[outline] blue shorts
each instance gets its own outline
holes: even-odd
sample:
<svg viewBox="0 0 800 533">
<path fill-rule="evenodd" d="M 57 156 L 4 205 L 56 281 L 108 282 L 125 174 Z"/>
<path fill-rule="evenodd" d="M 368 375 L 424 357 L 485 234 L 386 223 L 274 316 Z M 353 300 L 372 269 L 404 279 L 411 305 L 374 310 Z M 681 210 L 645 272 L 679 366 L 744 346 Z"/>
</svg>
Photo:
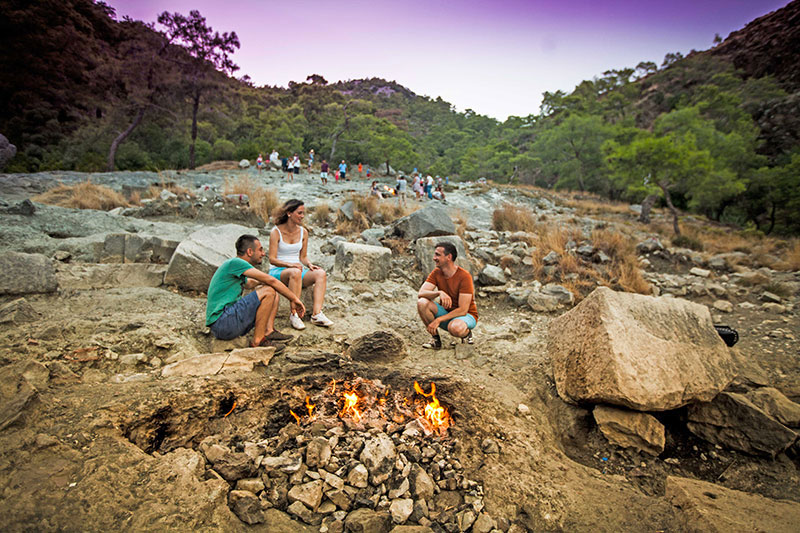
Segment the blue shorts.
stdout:
<svg viewBox="0 0 800 533">
<path fill-rule="evenodd" d="M 217 339 L 224 340 L 230 340 L 243 335 L 250 331 L 254 326 L 257 311 L 260 305 L 260 298 L 255 290 L 231 304 L 225 307 L 221 315 L 210 327 L 211 331 Z"/>
<path fill-rule="evenodd" d="M 448 320 L 442 322 L 438 328 L 447 330 L 448 325 L 451 321 L 456 319 L 464 321 L 469 330 L 472 330 L 477 325 L 477 321 L 475 317 L 468 313 L 466 315 L 452 318 Z M 438 303 L 436 303 L 437 307 L 436 317 L 441 317 L 449 312 Z"/>
<path fill-rule="evenodd" d="M 290 267 L 271 267 L 268 273 L 273 277 L 280 280 L 281 275 L 284 270 Z M 309 269 L 304 266 L 301 275 L 301 281 L 305 275 L 309 270 Z"/>
</svg>

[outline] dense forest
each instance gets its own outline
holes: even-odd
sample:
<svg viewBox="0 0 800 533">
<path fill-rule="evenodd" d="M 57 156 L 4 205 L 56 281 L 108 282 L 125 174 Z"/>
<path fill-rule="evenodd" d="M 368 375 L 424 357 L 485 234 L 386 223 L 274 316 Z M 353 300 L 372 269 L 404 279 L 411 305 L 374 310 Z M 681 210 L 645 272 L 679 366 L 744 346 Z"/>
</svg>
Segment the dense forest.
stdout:
<svg viewBox="0 0 800 533">
<path fill-rule="evenodd" d="M 412 168 L 457 179 L 489 178 L 498 181 L 586 191 L 612 199 L 661 204 L 766 233 L 800 234 L 800 105 L 800 80 L 794 63 L 799 52 L 800 0 L 757 20 L 707 51 L 667 55 L 660 64 L 646 60 L 631 68 L 607 71 L 578 85 L 572 92 L 546 92 L 538 112 L 500 122 L 469 110 L 457 113 L 447 101 L 420 96 L 397 83 L 375 78 L 331 83 L 315 73 L 286 87 L 254 86 L 247 76 L 236 78 L 235 52 L 239 45 L 237 34 L 213 32 L 200 13 L 163 13 L 156 24 L 116 18 L 114 10 L 102 2 L 75 0 L 29 2 L 0 0 L 0 34 L 5 52 L 0 58 L 0 130 L 19 150 L 5 172 L 25 172 L 60 169 L 85 171 L 190 168 L 216 160 L 253 159 L 259 152 L 306 153 L 313 148 L 320 157 L 365 163 L 383 171 L 390 167 L 408 171 Z"/>
</svg>

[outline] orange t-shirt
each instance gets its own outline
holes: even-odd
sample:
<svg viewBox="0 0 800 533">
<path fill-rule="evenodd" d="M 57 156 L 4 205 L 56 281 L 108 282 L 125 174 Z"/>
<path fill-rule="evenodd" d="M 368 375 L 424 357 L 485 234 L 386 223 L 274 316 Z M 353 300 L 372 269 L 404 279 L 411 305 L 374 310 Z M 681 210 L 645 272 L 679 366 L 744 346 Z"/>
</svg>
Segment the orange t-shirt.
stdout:
<svg viewBox="0 0 800 533">
<path fill-rule="evenodd" d="M 427 277 L 426 282 L 432 283 L 440 290 L 444 291 L 451 298 L 453 305 L 450 309 L 445 309 L 449 312 L 458 306 L 459 294 L 468 294 L 472 295 L 468 311 L 477 321 L 478 317 L 477 309 L 475 301 L 473 281 L 471 275 L 463 267 L 457 267 L 456 271 L 453 276 L 448 279 L 438 266 Z"/>
</svg>

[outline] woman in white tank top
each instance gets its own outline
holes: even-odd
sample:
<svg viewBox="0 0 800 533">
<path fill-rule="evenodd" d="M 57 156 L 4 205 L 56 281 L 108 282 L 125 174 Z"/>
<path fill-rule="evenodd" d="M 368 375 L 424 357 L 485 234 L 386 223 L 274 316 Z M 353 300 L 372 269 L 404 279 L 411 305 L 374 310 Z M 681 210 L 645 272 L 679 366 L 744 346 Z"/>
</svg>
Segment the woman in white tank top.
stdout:
<svg viewBox="0 0 800 533">
<path fill-rule="evenodd" d="M 269 259 L 271 266 L 269 274 L 283 282 L 299 299 L 303 288 L 313 285 L 311 322 L 319 326 L 330 327 L 333 323 L 322 311 L 327 283 L 327 274 L 322 268 L 311 263 L 307 256 L 308 233 L 303 226 L 305 211 L 304 202 L 293 199 L 287 201 L 276 213 L 274 217 L 275 226 L 270 234 Z M 305 326 L 300 317 L 293 313 L 289 317 L 292 327 L 304 330 Z"/>
</svg>

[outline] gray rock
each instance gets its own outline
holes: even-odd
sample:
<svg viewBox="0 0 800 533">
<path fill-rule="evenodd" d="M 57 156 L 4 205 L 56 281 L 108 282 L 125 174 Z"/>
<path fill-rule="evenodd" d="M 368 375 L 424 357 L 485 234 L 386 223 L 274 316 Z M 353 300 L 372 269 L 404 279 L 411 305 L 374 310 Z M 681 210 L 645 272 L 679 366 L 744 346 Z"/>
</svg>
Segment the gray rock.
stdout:
<svg viewBox="0 0 800 533">
<path fill-rule="evenodd" d="M 204 228 L 193 233 L 180 243 L 170 261 L 164 280 L 165 284 L 173 284 L 184 290 L 194 290 L 200 292 L 205 292 L 216 269 L 226 260 L 236 256 L 234 245 L 238 237 L 243 234 L 249 234 L 258 236 L 258 229 L 232 224 L 220 226 Z"/>
<path fill-rule="evenodd" d="M 506 278 L 504 272 L 500 267 L 492 265 L 488 265 L 478 274 L 478 281 L 481 285 L 488 286 L 493 286 L 504 285 L 506 282 Z"/>
<path fill-rule="evenodd" d="M 316 515 L 301 502 L 300 501 L 296 501 L 287 507 L 287 512 L 292 515 L 297 517 L 304 522 L 312 525 L 321 522 L 321 517 Z"/>
<path fill-rule="evenodd" d="M 222 476 L 226 481 L 233 482 L 243 478 L 249 478 L 256 474 L 257 470 L 254 463 L 246 454 L 242 453 L 226 451 L 218 457 L 215 457 L 215 461 L 212 461 L 214 470 Z"/>
<path fill-rule="evenodd" d="M 730 353 L 715 330 L 708 307 L 677 298 L 657 298 L 635 294 L 616 292 L 600 286 L 574 308 L 551 322 L 548 335 L 548 350 L 553 366 L 558 393 L 565 401 L 576 403 L 606 403 L 643 411 L 656 411 L 674 409 L 695 401 L 709 401 L 731 382 L 736 372 Z"/>
<path fill-rule="evenodd" d="M 377 486 L 389 479 L 393 469 L 394 463 L 397 458 L 397 454 L 395 446 L 391 438 L 384 433 L 380 433 L 366 442 L 359 458 L 362 464 L 366 467 L 369 472 L 371 485 Z"/>
<path fill-rule="evenodd" d="M 238 164 L 239 168 L 244 169 L 249 168 L 250 166 L 250 162 L 246 159 L 242 159 Z"/>
<path fill-rule="evenodd" d="M 263 481 L 259 478 L 244 478 L 246 479 L 241 479 L 236 482 L 236 490 L 242 490 L 250 492 L 256 494 L 264 490 L 265 486 Z"/>
<path fill-rule="evenodd" d="M 658 250 L 664 250 L 664 246 L 658 239 L 654 238 L 649 238 L 642 242 L 641 242 L 636 245 L 636 250 L 637 254 L 651 253 Z"/>
<path fill-rule="evenodd" d="M 355 214 L 355 203 L 351 200 L 346 202 L 339 207 L 338 213 L 348 221 L 353 221 Z"/>
<path fill-rule="evenodd" d="M 341 236 L 337 235 L 332 237 L 324 244 L 320 248 L 321 253 L 327 254 L 331 255 L 336 253 L 336 248 L 339 242 L 346 242 L 346 239 Z"/>
<path fill-rule="evenodd" d="M 752 454 L 773 457 L 787 449 L 797 440 L 798 434 L 786 427 L 758 407 L 745 396 L 737 393 L 722 392 L 709 402 L 694 404 L 689 407 L 687 426 L 693 433 L 707 441 Z"/>
<path fill-rule="evenodd" d="M 409 498 L 404 499 L 396 499 L 391 502 L 390 507 L 390 512 L 392 520 L 395 524 L 404 524 L 413 512 L 413 500 Z"/>
<path fill-rule="evenodd" d="M 558 253 L 554 251 L 551 251 L 542 258 L 543 265 L 551 266 L 557 264 L 559 261 L 560 257 Z"/>
<path fill-rule="evenodd" d="M 517 307 L 523 307 L 528 304 L 528 298 L 531 293 L 531 289 L 511 289 L 507 292 L 510 302 Z"/>
<path fill-rule="evenodd" d="M 537 292 L 530 292 L 527 299 L 527 303 L 533 311 L 540 312 L 551 312 L 556 311 L 559 307 L 559 301 L 557 297 Z"/>
<path fill-rule="evenodd" d="M 665 427 L 654 417 L 648 414 L 598 404 L 592 412 L 600 430 L 610 442 L 622 447 L 633 448 L 655 456 L 663 452 L 665 443 Z"/>
<path fill-rule="evenodd" d="M 444 235 L 452 235 L 456 233 L 456 228 L 449 216 L 446 209 L 436 204 L 430 204 L 424 208 L 399 219 L 393 223 L 387 231 L 387 236 L 398 236 L 413 241 L 425 237 Z"/>
<path fill-rule="evenodd" d="M 368 485 L 369 472 L 364 465 L 359 463 L 350 470 L 347 477 L 347 483 L 358 488 L 366 488 Z"/>
<path fill-rule="evenodd" d="M 782 302 L 782 298 L 779 296 L 773 293 L 768 291 L 764 291 L 761 296 L 762 300 L 769 302 L 780 303 Z"/>
<path fill-rule="evenodd" d="M 700 277 L 707 278 L 711 275 L 711 271 L 697 267 L 692 267 L 694 268 L 690 269 L 689 273 Z"/>
<path fill-rule="evenodd" d="M 36 293 L 50 293 L 57 291 L 57 280 L 53 261 L 42 254 L 28 254 L 13 252 L 4 252 L 0 257 L 0 295 L 20 295 Z"/>
<path fill-rule="evenodd" d="M 383 237 L 385 232 L 385 229 L 381 227 L 375 227 L 364 230 L 360 235 L 365 242 L 367 244 L 373 246 L 383 246 L 379 239 Z"/>
<path fill-rule="evenodd" d="M 495 529 L 496 524 L 489 514 L 485 513 L 480 513 L 478 517 L 475 521 L 472 526 L 472 533 L 489 533 Z"/>
<path fill-rule="evenodd" d="M 611 261 L 611 257 L 610 257 L 605 253 L 601 250 L 599 250 L 596 255 L 596 261 L 603 264 L 608 263 Z"/>
<path fill-rule="evenodd" d="M 487 438 L 482 441 L 481 446 L 482 451 L 487 454 L 499 454 L 500 450 L 499 446 L 495 440 Z"/>
<path fill-rule="evenodd" d="M 419 265 L 421 272 L 426 275 L 432 271 L 435 267 L 433 259 L 436 244 L 440 242 L 450 242 L 455 246 L 457 253 L 456 265 L 461 267 L 471 273 L 473 272 L 475 268 L 466 250 L 463 240 L 458 235 L 444 235 L 444 236 L 420 238 L 415 242 L 415 256 Z"/>
<path fill-rule="evenodd" d="M 42 316 L 23 298 L 19 298 L 0 306 L 0 324 L 9 323 L 20 324 L 38 321 Z"/>
<path fill-rule="evenodd" d="M 329 462 L 332 453 L 330 444 L 326 438 L 318 437 L 311 440 L 306 447 L 306 465 L 310 468 L 322 468 Z"/>
<path fill-rule="evenodd" d="M 359 508 L 349 513 L 345 520 L 345 530 L 349 533 L 388 533 L 392 523 L 390 514 L 383 512 L 378 512 L 365 508 Z"/>
<path fill-rule="evenodd" d="M 548 283 L 541 289 L 541 293 L 546 295 L 555 297 L 560 304 L 571 305 L 574 301 L 574 296 L 569 290 L 562 286 L 554 283 Z"/>
<path fill-rule="evenodd" d="M 713 304 L 714 309 L 725 313 L 729 313 L 733 311 L 733 304 L 725 300 L 716 300 Z"/>
<path fill-rule="evenodd" d="M 348 351 L 349 355 L 354 361 L 375 362 L 382 362 L 386 363 L 399 360 L 406 356 L 406 346 L 401 336 L 389 331 L 376 331 L 358 338 L 351 345 Z"/>
<path fill-rule="evenodd" d="M 17 152 L 17 147 L 9 142 L 9 141 L 4 135 L 0 134 L 0 170 L 3 170 L 9 161 L 14 158 Z"/>
<path fill-rule="evenodd" d="M 467 509 L 460 512 L 456 514 L 457 524 L 460 532 L 467 532 L 476 520 L 476 513 L 469 509 Z"/>
<path fill-rule="evenodd" d="M 349 281 L 381 281 L 387 278 L 391 269 L 391 250 L 385 247 L 345 242 L 340 242 L 337 246 L 334 268 L 334 272 L 337 278 Z"/>
<path fill-rule="evenodd" d="M 36 208 L 32 202 L 28 198 L 15 205 L 5 209 L 4 212 L 8 214 L 14 214 L 26 216 L 33 216 L 36 212 Z"/>
<path fill-rule="evenodd" d="M 411 469 L 409 474 L 409 478 L 411 494 L 415 499 L 428 500 L 434 497 L 435 485 L 428 472 L 416 463 L 412 463 Z"/>
<path fill-rule="evenodd" d="M 312 511 L 316 511 L 322 501 L 324 484 L 323 480 L 317 480 L 300 485 L 296 485 L 291 488 L 288 493 L 288 498 L 290 502 L 294 502 L 299 501 Z"/>
<path fill-rule="evenodd" d="M 263 522 L 265 518 L 261 506 L 259 498 L 251 492 L 244 490 L 234 490 L 229 493 L 228 500 L 230 508 L 239 519 L 248 524 L 254 524 Z"/>
<path fill-rule="evenodd" d="M 590 244 L 583 244 L 577 248 L 576 252 L 580 255 L 588 256 L 592 256 L 595 252 L 595 247 Z"/>
<path fill-rule="evenodd" d="M 159 195 L 159 198 L 163 201 L 168 202 L 166 201 L 174 200 L 178 198 L 177 194 L 174 193 L 166 189 L 162 189 L 162 190 Z"/>
<path fill-rule="evenodd" d="M 800 404 L 793 402 L 777 389 L 769 387 L 754 389 L 745 395 L 753 404 L 785 426 L 792 428 L 800 428 Z"/>
</svg>

